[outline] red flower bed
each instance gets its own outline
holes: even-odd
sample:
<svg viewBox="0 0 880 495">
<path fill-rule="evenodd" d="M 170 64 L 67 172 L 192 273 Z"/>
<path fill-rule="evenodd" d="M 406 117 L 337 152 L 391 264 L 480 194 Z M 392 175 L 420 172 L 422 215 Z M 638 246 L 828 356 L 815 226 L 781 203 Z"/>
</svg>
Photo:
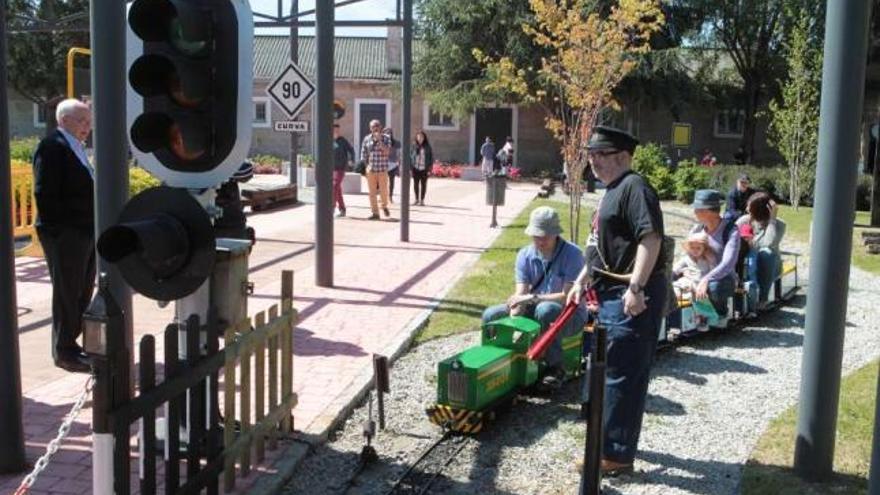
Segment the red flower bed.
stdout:
<svg viewBox="0 0 880 495">
<path fill-rule="evenodd" d="M 462 165 L 454 164 L 444 164 L 436 161 L 432 166 L 431 172 L 431 176 L 443 178 L 459 178 L 461 174 Z"/>
</svg>

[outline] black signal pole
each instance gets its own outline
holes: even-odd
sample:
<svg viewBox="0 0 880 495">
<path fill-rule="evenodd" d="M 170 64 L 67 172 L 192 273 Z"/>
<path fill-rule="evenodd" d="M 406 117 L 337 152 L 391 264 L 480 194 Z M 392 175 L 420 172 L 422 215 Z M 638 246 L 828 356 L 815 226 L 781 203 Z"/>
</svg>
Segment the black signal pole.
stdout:
<svg viewBox="0 0 880 495">
<path fill-rule="evenodd" d="M 90 26 L 100 26 L 100 29 L 91 29 L 91 40 L 93 67 L 91 75 L 92 82 L 93 137 L 95 149 L 95 217 L 96 240 L 104 230 L 116 223 L 119 215 L 128 198 L 128 186 L 126 102 L 126 3 L 113 0 L 91 0 Z M 98 256 L 97 261 L 97 273 L 105 273 L 111 294 L 125 316 L 125 345 L 129 352 L 129 356 L 133 356 L 133 339 L 131 301 L 131 294 L 117 267 Z"/>
<path fill-rule="evenodd" d="M 22 417 L 22 399 L 18 331 L 13 229 L 12 222 L 12 207 L 7 85 L 6 36 L 6 2 L 0 2 L 0 135 L 0 200 L 0 239 L 5 239 L 0 242 L 0 354 L 0 419 L 0 438 L 4 439 L 0 454 L 0 473 L 17 473 L 25 469 L 26 464 Z"/>
<path fill-rule="evenodd" d="M 315 138 L 315 172 L 316 188 L 315 209 L 316 231 L 316 284 L 321 287 L 333 287 L 333 251 L 334 237 L 332 189 L 332 140 L 334 80 L 334 2 L 318 1 L 316 5 L 316 71 L 317 79 L 315 123 L 313 131 Z"/>
<path fill-rule="evenodd" d="M 411 175 L 411 156 L 410 149 L 412 141 L 411 136 L 411 111 L 412 89 L 412 0 L 402 0 L 404 12 L 403 19 L 402 48 L 402 121 L 403 126 L 402 133 L 402 142 L 400 162 L 401 166 L 401 225 L 400 238 L 402 242 L 409 242 L 410 209 L 409 190 Z M 431 165 L 425 164 L 430 169 Z"/>
</svg>

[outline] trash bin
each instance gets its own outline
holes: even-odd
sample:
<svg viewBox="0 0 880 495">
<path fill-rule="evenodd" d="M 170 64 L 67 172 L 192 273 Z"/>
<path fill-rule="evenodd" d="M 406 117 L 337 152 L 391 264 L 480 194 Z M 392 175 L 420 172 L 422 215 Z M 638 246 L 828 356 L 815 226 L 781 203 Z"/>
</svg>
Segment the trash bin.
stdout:
<svg viewBox="0 0 880 495">
<path fill-rule="evenodd" d="M 502 174 L 491 174 L 486 177 L 486 204 L 492 206 L 503 206 L 505 201 L 506 180 L 506 176 Z"/>
</svg>

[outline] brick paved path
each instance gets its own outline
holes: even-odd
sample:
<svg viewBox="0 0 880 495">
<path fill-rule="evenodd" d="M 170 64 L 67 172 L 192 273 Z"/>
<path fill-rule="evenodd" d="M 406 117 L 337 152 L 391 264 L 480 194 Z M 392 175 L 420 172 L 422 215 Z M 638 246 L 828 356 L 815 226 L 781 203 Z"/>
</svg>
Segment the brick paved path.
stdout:
<svg viewBox="0 0 880 495">
<path fill-rule="evenodd" d="M 335 288 L 327 289 L 314 286 L 314 209 L 310 204 L 249 216 L 249 224 L 256 229 L 258 240 L 250 260 L 250 277 L 256 288 L 249 301 L 250 315 L 278 302 L 281 269 L 294 269 L 294 305 L 302 315 L 294 334 L 294 388 L 300 403 L 294 411 L 295 428 L 308 436 L 322 438 L 369 383 L 372 353 L 395 355 L 412 336 L 416 325 L 423 320 L 438 297 L 460 277 L 500 231 L 488 228 L 491 210 L 484 205 L 484 185 L 479 182 L 430 179 L 426 207 L 411 207 L 410 243 L 399 243 L 399 205 L 392 205 L 392 219 L 379 222 L 364 220 L 370 213 L 366 195 L 347 195 L 348 218 L 335 220 Z M 85 375 L 71 375 L 53 366 L 49 350 L 51 288 L 42 259 L 16 259 L 25 430 L 28 459 L 32 462 L 40 455 L 84 385 Z M 90 412 L 88 403 L 63 447 L 31 492 L 43 494 L 91 493 Z M 133 299 L 136 336 L 159 333 L 170 320 L 172 308 L 159 309 L 153 301 L 137 296 Z M 507 205 L 499 209 L 499 223 L 506 226 L 536 194 L 535 185 L 513 184 L 507 192 Z M 243 494 L 259 477 L 275 473 L 282 448 L 267 455 L 267 461 L 236 487 Z M 0 493 L 12 493 L 23 475 L 0 476 Z"/>
</svg>

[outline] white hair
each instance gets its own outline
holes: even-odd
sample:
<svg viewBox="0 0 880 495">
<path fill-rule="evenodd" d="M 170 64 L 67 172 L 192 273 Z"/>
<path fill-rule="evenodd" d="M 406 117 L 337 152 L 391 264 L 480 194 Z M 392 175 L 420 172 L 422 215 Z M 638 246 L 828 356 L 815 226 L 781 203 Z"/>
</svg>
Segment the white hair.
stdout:
<svg viewBox="0 0 880 495">
<path fill-rule="evenodd" d="M 70 116 L 83 109 L 87 111 L 89 107 L 83 102 L 74 98 L 70 98 L 62 101 L 57 105 L 55 114 L 56 116 L 56 122 L 60 123 L 65 116 Z"/>
</svg>

